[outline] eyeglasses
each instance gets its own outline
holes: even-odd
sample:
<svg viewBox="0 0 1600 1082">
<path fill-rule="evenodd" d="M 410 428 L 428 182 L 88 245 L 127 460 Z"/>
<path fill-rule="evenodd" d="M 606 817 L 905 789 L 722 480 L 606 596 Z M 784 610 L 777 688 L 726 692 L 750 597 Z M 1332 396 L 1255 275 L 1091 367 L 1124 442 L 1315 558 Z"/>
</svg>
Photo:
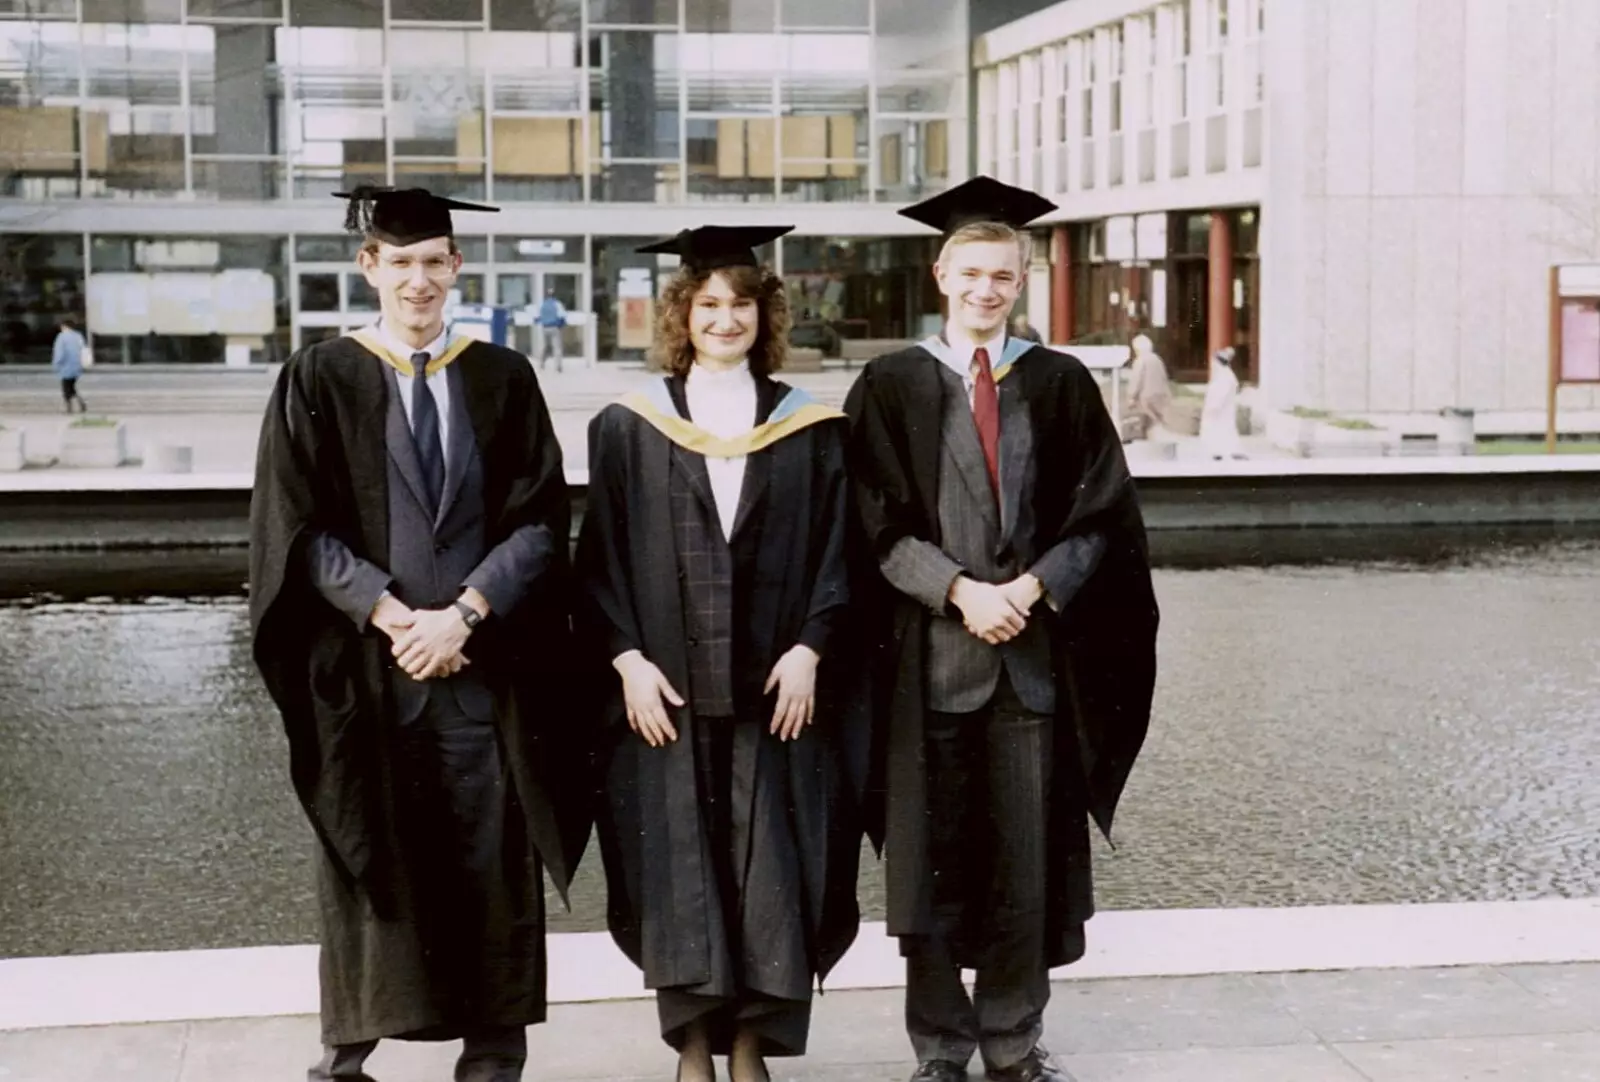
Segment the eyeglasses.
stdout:
<svg viewBox="0 0 1600 1082">
<path fill-rule="evenodd" d="M 410 257 L 398 257 L 380 260 L 379 264 L 381 268 L 398 276 L 409 276 L 420 263 L 425 275 L 431 279 L 444 279 L 452 275 L 455 270 L 454 256 L 433 256 L 419 261 Z"/>
</svg>

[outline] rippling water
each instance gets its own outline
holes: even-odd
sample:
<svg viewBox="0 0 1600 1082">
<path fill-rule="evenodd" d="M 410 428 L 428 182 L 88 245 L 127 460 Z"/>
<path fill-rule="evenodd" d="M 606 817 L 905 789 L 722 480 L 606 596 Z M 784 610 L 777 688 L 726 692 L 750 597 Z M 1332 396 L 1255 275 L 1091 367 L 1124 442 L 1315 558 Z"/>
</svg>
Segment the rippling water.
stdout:
<svg viewBox="0 0 1600 1082">
<path fill-rule="evenodd" d="M 1600 543 L 1581 542 L 1494 553 L 1429 567 L 1380 565 L 1158 572 L 1164 622 L 1154 728 L 1119 815 L 1118 851 L 1100 850 L 1099 897 L 1104 908 L 1246 906 L 1533 898 L 1600 895 L 1600 665 L 1589 651 L 1600 600 Z M 0 606 L 0 956 L 311 942 L 315 934 L 307 832 L 291 794 L 278 722 L 250 664 L 244 603 L 240 599 Z M 596 929 L 604 916 L 598 860 L 591 849 L 569 915 L 552 919 L 554 930 Z M 881 916 L 881 878 L 869 865 L 861 886 L 870 916 Z"/>
</svg>

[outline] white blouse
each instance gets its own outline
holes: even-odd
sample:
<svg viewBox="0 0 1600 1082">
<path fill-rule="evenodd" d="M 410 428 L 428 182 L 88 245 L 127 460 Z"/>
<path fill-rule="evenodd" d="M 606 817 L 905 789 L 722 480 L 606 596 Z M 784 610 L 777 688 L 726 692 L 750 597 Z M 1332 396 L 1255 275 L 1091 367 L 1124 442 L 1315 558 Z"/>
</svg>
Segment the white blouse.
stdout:
<svg viewBox="0 0 1600 1082">
<path fill-rule="evenodd" d="M 736 368 L 717 372 L 697 364 L 691 366 L 686 382 L 685 394 L 693 423 L 720 438 L 729 439 L 749 433 L 755 426 L 757 397 L 755 381 L 746 362 L 741 362 Z M 747 457 L 725 458 L 707 456 L 705 461 L 715 503 L 725 539 L 730 539 L 738 507 Z"/>
</svg>

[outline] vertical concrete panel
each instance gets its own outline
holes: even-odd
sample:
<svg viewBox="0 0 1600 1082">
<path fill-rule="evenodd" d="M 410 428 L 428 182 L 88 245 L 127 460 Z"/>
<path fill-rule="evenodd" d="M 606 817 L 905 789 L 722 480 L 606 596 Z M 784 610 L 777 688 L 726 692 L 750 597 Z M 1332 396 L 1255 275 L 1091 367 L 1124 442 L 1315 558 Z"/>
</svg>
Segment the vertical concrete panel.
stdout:
<svg viewBox="0 0 1600 1082">
<path fill-rule="evenodd" d="M 1413 405 L 1416 410 L 1433 411 L 1456 403 L 1464 342 L 1470 337 L 1462 322 L 1461 261 L 1461 200 L 1449 197 L 1418 198 L 1412 205 L 1416 220 L 1414 303 L 1410 319 L 1414 360 Z"/>
<path fill-rule="evenodd" d="M 1507 409 L 1530 410 L 1544 407 L 1548 364 L 1548 272 L 1553 259 L 1549 239 L 1553 209 L 1545 199 L 1529 197 L 1507 201 L 1503 253 L 1500 261 L 1506 345 L 1502 356 L 1502 379 Z"/>
<path fill-rule="evenodd" d="M 1412 199 L 1375 199 L 1372 204 L 1369 256 L 1371 264 L 1371 318 L 1368 383 L 1369 410 L 1378 411 L 1399 411 L 1412 409 L 1415 357 L 1412 325 L 1416 291 L 1417 223 Z"/>
<path fill-rule="evenodd" d="M 1312 1 L 1296 14 L 1302 19 L 1301 32 L 1291 47 L 1278 55 L 1285 61 L 1280 69 L 1284 77 L 1302 79 L 1304 97 L 1300 126 L 1294 136 L 1303 146 L 1304 193 L 1321 196 L 1326 193 L 1329 155 L 1328 130 L 1330 88 L 1329 3 Z M 1268 81 L 1269 117 L 1277 110 L 1273 83 Z M 1282 24 L 1276 23 L 1266 39 L 1270 43 Z M 1267 152 L 1270 163 L 1274 149 L 1269 145 Z M 1274 132 L 1282 125 L 1274 121 Z"/>
<path fill-rule="evenodd" d="M 1511 76 L 1507 46 L 1512 18 L 1507 0 L 1464 0 L 1466 14 L 1465 57 L 1465 81 L 1462 94 L 1464 117 L 1464 192 L 1469 195 L 1502 195 L 1506 188 L 1508 129 L 1511 120 L 1506 89 Z"/>
<path fill-rule="evenodd" d="M 1327 281 L 1328 277 L 1327 224 L 1329 201 L 1324 198 L 1312 198 L 1305 201 L 1301 218 L 1296 226 L 1300 240 L 1304 295 L 1304 319 L 1301 335 L 1304 373 L 1300 400 L 1287 404 L 1320 407 L 1326 402 L 1328 391 L 1327 356 Z"/>
<path fill-rule="evenodd" d="M 1600 61 L 1600 4 L 1592 0 L 1557 0 L 1553 98 L 1551 111 L 1554 116 L 1553 137 L 1553 189 L 1562 194 L 1594 192 L 1600 203 Z"/>
<path fill-rule="evenodd" d="M 1480 198 L 1461 201 L 1461 361 L 1457 404 L 1484 411 L 1503 408 L 1503 355 L 1505 347 L 1505 319 L 1504 276 L 1501 268 L 1506 241 L 1504 199 Z"/>
<path fill-rule="evenodd" d="M 1509 65 L 1504 92 L 1508 109 L 1506 191 L 1510 195 L 1549 193 L 1552 175 L 1553 131 L 1556 121 L 1554 102 L 1557 21 L 1556 0 L 1520 0 L 1510 5 L 1516 12 L 1509 25 L 1509 36 L 1504 47 Z"/>
<path fill-rule="evenodd" d="M 1363 198 L 1329 200 L 1328 207 L 1325 297 L 1325 365 L 1326 407 L 1337 410 L 1363 411 L 1370 408 L 1368 378 L 1370 359 L 1371 273 L 1371 201 Z"/>
<path fill-rule="evenodd" d="M 1418 0 L 1386 0 L 1377 7 L 1373 51 L 1373 104 L 1370 116 L 1373 134 L 1372 191 L 1379 195 L 1411 195 L 1417 186 L 1417 135 L 1419 106 L 1417 92 Z"/>
<path fill-rule="evenodd" d="M 1328 31 L 1329 50 L 1327 191 L 1330 196 L 1368 195 L 1372 185 L 1373 127 L 1375 0 L 1341 0 L 1332 10 Z"/>
<path fill-rule="evenodd" d="M 1416 97 L 1416 189 L 1420 194 L 1441 195 L 1461 193 L 1464 181 L 1464 121 L 1463 94 L 1466 78 L 1466 9 L 1462 0 L 1418 0 L 1417 25 L 1424 30 L 1416 38 L 1414 85 Z"/>
</svg>

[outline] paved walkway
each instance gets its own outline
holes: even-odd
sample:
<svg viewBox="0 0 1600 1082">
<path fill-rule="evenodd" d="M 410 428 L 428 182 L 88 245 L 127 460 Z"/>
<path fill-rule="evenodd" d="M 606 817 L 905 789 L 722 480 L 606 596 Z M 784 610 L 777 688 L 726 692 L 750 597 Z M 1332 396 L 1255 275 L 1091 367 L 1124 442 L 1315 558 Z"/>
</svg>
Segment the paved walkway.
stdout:
<svg viewBox="0 0 1600 1082">
<path fill-rule="evenodd" d="M 191 446 L 194 473 L 251 472 L 262 413 L 270 387 L 264 371 L 241 372 L 215 371 L 194 375 L 186 386 L 183 372 L 117 373 L 104 379 L 90 399 L 95 415 L 115 417 L 126 424 L 129 454 L 138 460 L 151 442 Z M 647 378 L 641 366 L 607 365 L 540 375 L 568 468 L 587 469 L 587 426 L 594 413 Z M 0 427 L 24 430 L 28 461 L 42 466 L 58 456 L 62 431 L 72 419 L 61 412 L 58 392 L 45 373 L 0 373 Z M 822 372 L 785 373 L 784 378 L 831 405 L 840 406 L 861 369 L 831 365 Z M 1245 439 L 1246 451 L 1254 458 L 1288 457 L 1259 436 Z M 1179 460 L 1204 458 L 1196 438 L 1175 438 Z M 1154 457 L 1154 446 L 1144 442 L 1131 447 L 1130 456 Z"/>
<path fill-rule="evenodd" d="M 1047 1016 L 1047 1039 L 1078 1082 L 1595 1082 L 1600 1079 L 1600 963 L 1093 980 L 1059 983 Z M 0 1081 L 9 1082 L 283 1082 L 300 1078 L 318 1048 L 317 1023 L 311 1016 L 0 1033 Z M 550 1023 L 531 1029 L 528 1082 L 599 1079 L 669 1079 L 674 1057 L 657 1039 L 653 1002 L 633 1000 L 552 1007 Z M 809 1056 L 771 1064 L 775 1081 L 898 1082 L 910 1075 L 909 1049 L 902 1030 L 900 990 L 833 992 L 817 1000 Z M 441 1082 L 449 1077 L 456 1045 L 384 1044 L 369 1065 L 379 1082 Z"/>
</svg>

